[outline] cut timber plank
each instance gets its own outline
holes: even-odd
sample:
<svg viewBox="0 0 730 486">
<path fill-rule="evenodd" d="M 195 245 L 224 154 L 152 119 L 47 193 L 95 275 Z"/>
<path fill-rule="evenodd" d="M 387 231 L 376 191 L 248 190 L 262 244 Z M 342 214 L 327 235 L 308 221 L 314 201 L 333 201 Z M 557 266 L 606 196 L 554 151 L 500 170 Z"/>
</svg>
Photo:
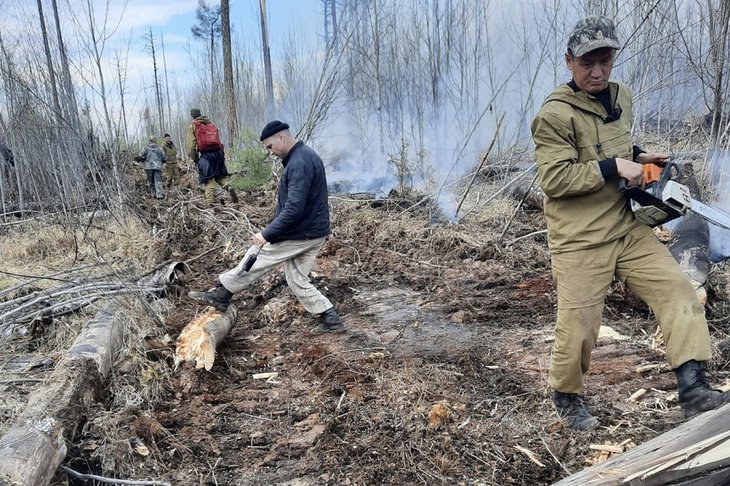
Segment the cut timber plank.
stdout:
<svg viewBox="0 0 730 486">
<path fill-rule="evenodd" d="M 702 475 L 708 478 L 708 472 L 717 479 L 728 472 L 725 468 L 730 464 L 730 422 L 727 418 L 730 413 L 730 403 L 716 410 L 704 413 L 653 439 L 601 464 L 583 470 L 554 484 L 564 486 L 612 485 L 651 486 L 665 484 L 670 480 L 688 478 L 683 484 L 691 485 L 710 484 L 724 484 L 695 482 L 694 476 Z M 712 463 L 697 463 L 695 468 L 691 462 L 701 453 L 713 453 Z M 644 479 L 634 476 L 641 472 L 645 472 L 654 468 L 656 473 Z M 675 463 L 665 470 L 658 470 L 663 465 L 674 461 L 678 457 L 686 457 L 686 459 Z M 685 462 L 690 463 L 687 468 L 682 468 Z M 632 477 L 628 482 L 623 482 Z"/>
</svg>

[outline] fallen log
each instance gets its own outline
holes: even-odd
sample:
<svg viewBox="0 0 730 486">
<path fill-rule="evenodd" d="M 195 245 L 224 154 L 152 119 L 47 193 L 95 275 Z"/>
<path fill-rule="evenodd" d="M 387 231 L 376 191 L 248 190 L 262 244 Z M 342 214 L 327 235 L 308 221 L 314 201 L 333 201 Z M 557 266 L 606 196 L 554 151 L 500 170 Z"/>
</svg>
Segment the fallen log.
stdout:
<svg viewBox="0 0 730 486">
<path fill-rule="evenodd" d="M 195 361 L 196 369 L 204 368 L 209 372 L 213 365 L 218 345 L 224 340 L 237 320 L 238 314 L 237 307 L 230 305 L 224 314 L 209 306 L 204 313 L 198 316 L 185 326 L 177 340 L 174 362 L 176 367 L 181 363 L 187 361 Z"/>
<path fill-rule="evenodd" d="M 555 486 L 609 485 L 656 486 L 667 484 L 702 485 L 728 484 L 730 477 L 730 423 L 727 419 L 727 415 L 730 411 L 730 405 L 726 405 L 718 409 L 704 413 L 653 439 L 607 461 L 572 475 L 555 484 Z"/>
<path fill-rule="evenodd" d="M 525 178 L 513 185 L 511 192 L 511 196 L 515 199 L 522 202 L 523 205 L 530 208 L 543 210 L 545 197 L 544 193 L 538 184 L 535 183 L 534 179 L 529 178 Z"/>
<path fill-rule="evenodd" d="M 0 439 L 0 486 L 32 485 L 37 486 L 47 485 L 66 454 L 65 441 L 74 437 L 88 409 L 97 399 L 101 387 L 112 368 L 113 361 L 121 346 L 125 327 L 122 319 L 129 319 L 122 314 L 120 301 L 112 301 L 90 321 L 52 373 L 46 384 L 31 393 L 26 408 Z M 185 268 L 183 264 L 175 262 L 140 281 L 144 284 L 167 281 L 168 286 L 176 279 L 177 273 Z"/>
<path fill-rule="evenodd" d="M 689 277 L 701 303 L 705 305 L 707 298 L 707 292 L 705 287 L 710 270 L 709 245 L 709 227 L 707 221 L 700 216 L 692 212 L 688 212 L 685 216 L 681 217 L 672 229 L 672 238 L 668 246 L 669 250 L 685 272 Z M 677 181 L 689 188 L 691 196 L 697 200 L 701 200 L 699 186 L 695 177 L 692 163 L 684 163 Z"/>
</svg>

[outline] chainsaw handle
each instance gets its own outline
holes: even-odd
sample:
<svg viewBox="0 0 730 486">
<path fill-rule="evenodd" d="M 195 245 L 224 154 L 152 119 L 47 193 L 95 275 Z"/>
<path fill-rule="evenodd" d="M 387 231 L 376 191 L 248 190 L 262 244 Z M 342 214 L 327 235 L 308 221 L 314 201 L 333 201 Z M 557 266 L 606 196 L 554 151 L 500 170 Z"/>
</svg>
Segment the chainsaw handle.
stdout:
<svg viewBox="0 0 730 486">
<path fill-rule="evenodd" d="M 673 162 L 667 161 L 662 167 L 652 163 L 643 165 L 643 175 L 644 185 L 646 186 L 656 182 L 659 189 L 662 189 L 668 181 L 672 179 L 672 169 L 676 170 L 678 176 L 681 174 L 679 166 Z"/>
<path fill-rule="evenodd" d="M 660 181 L 664 173 L 663 168 L 653 163 L 643 165 L 643 180 L 644 184 L 649 184 Z"/>
</svg>

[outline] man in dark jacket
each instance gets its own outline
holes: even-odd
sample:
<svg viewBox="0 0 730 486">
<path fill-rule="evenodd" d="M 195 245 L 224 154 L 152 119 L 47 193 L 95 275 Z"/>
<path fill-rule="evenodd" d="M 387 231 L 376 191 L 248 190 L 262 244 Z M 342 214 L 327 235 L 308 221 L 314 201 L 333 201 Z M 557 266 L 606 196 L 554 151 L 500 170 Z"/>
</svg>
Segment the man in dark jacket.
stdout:
<svg viewBox="0 0 730 486">
<path fill-rule="evenodd" d="M 222 312 L 226 310 L 234 293 L 238 292 L 283 262 L 287 283 L 307 311 L 320 317 L 320 323 L 313 333 L 342 332 L 345 326 L 330 301 L 315 288 L 308 277 L 318 253 L 330 231 L 330 224 L 327 185 L 323 162 L 314 150 L 292 136 L 288 124 L 276 120 L 267 124 L 262 131 L 260 138 L 267 150 L 282 161 L 284 168 L 279 184 L 276 215 L 272 222 L 252 238 L 252 246 L 237 267 L 219 275 L 221 285 L 208 292 L 190 292 L 189 297 L 212 306 Z M 248 270 L 246 264 L 253 255 L 257 255 L 255 262 Z"/>
</svg>

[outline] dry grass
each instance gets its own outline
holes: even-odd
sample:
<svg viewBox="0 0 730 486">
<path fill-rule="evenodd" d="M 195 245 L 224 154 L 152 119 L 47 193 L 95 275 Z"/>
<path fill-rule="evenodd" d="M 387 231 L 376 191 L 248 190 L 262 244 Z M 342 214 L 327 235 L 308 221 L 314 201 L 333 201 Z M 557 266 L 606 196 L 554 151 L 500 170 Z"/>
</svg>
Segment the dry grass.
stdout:
<svg viewBox="0 0 730 486">
<path fill-rule="evenodd" d="M 3 272 L 0 276 L 0 290 L 27 282 L 33 276 L 41 277 L 81 267 L 99 266 L 102 272 L 108 272 L 113 269 L 116 262 L 124 262 L 125 267 L 145 268 L 149 263 L 148 253 L 154 248 L 155 238 L 151 236 L 148 228 L 136 218 L 129 216 L 116 217 L 96 215 L 93 219 L 82 221 L 39 222 L 35 221 L 12 227 L 0 240 L 0 252 L 3 256 Z M 39 287 L 44 288 L 54 285 L 54 280 L 38 279 L 32 283 Z"/>
</svg>

